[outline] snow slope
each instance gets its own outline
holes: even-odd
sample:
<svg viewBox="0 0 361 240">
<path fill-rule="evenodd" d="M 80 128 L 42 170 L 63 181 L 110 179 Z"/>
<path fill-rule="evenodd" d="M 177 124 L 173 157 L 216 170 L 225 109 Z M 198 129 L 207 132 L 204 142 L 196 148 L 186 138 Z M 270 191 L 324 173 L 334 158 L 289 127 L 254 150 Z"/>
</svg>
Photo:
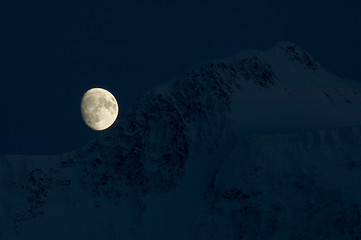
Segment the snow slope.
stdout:
<svg viewBox="0 0 361 240">
<path fill-rule="evenodd" d="M 361 158 L 361 83 L 341 79 L 328 72 L 307 53 L 292 43 L 280 42 L 267 52 L 247 50 L 230 57 L 202 63 L 191 68 L 175 79 L 152 89 L 112 127 L 77 151 L 55 156 L 0 156 L 0 239 L 361 239 L 361 198 L 360 194 Z"/>
</svg>

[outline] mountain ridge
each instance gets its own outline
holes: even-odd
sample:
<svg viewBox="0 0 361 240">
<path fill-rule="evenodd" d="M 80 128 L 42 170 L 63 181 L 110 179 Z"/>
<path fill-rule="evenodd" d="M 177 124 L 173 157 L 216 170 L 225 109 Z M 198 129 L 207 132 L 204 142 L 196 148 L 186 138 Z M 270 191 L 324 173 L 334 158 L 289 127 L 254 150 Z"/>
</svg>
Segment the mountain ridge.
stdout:
<svg viewBox="0 0 361 240">
<path fill-rule="evenodd" d="M 293 197 L 284 193 L 279 184 L 312 204 L 322 207 L 324 203 L 315 198 L 307 200 L 301 189 L 307 189 L 314 194 L 316 184 L 319 191 L 332 195 L 328 190 L 314 182 L 324 163 L 317 167 L 315 171 L 308 170 L 312 164 L 296 155 L 310 156 L 318 161 L 328 158 L 337 166 L 345 155 L 351 159 L 349 165 L 341 164 L 343 171 L 360 171 L 359 156 L 361 113 L 361 83 L 344 81 L 330 74 L 305 51 L 289 42 L 280 42 L 267 52 L 248 50 L 230 57 L 198 64 L 171 81 L 156 87 L 149 91 L 108 130 L 101 132 L 98 137 L 79 150 L 55 156 L 0 156 L 1 189 L 5 190 L 1 196 L 0 208 L 5 214 L 0 217 L 0 233 L 8 239 L 21 239 L 31 235 L 39 239 L 49 239 L 56 232 L 60 233 L 74 234 L 80 238 L 97 239 L 103 238 L 98 232 L 103 232 L 109 239 L 122 237 L 142 240 L 147 235 L 167 239 L 171 236 L 180 239 L 222 239 L 223 235 L 233 239 L 263 239 L 270 234 L 275 238 L 293 234 L 284 227 L 290 219 L 286 214 L 297 213 L 303 205 L 295 200 L 295 207 L 287 204 L 284 198 L 279 205 L 269 189 L 274 189 L 282 196 Z M 357 220 L 357 214 L 361 209 L 351 197 L 346 201 L 341 196 L 333 198 L 345 205 L 345 212 Z M 286 163 L 287 155 L 298 168 L 289 170 L 261 162 L 265 159 Z M 242 173 L 247 177 L 245 181 L 238 181 L 235 187 L 229 189 L 227 177 L 235 177 Z M 350 228 L 348 235 L 359 236 L 360 232 L 356 230 L 357 223 L 349 221 L 345 228 Z M 325 237 L 329 234 L 314 228 L 309 238 Z M 273 205 L 261 205 L 265 202 L 264 195 L 276 201 Z M 72 226 L 84 216 L 91 216 L 78 226 Z M 324 147 L 343 156 L 323 153 Z M 43 224 L 49 226 L 48 230 L 36 230 Z M 242 220 L 242 216 L 254 223 L 254 227 Z M 287 137 L 298 139 L 293 146 Z M 316 212 L 309 213 L 319 219 L 324 219 Z M 297 225 L 290 224 L 290 228 L 297 230 L 294 234 L 298 234 Z M 329 132 L 338 146 L 329 141 Z M 248 181 L 256 176 L 260 177 L 256 182 Z M 268 220 L 279 224 L 267 226 Z M 337 212 L 337 206 L 333 209 L 326 208 L 331 212 Z M 308 181 L 300 183 L 296 180 L 304 178 Z M 307 228 L 308 221 L 303 221 L 303 225 Z M 261 180 L 272 180 L 270 184 Z M 221 220 L 230 225 L 225 227 Z M 287 206 L 294 210 L 287 212 Z M 347 189 L 357 189 L 354 185 Z M 258 233 L 263 229 L 268 233 Z M 327 200 L 327 204 L 336 204 Z M 277 171 L 283 172 L 279 177 Z"/>
</svg>

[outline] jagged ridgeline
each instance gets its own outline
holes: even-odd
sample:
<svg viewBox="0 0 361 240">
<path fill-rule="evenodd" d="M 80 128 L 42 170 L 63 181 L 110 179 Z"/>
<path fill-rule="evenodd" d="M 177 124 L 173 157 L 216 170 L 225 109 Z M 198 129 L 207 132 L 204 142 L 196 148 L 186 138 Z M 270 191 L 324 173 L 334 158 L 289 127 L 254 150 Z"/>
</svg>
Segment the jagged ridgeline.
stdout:
<svg viewBox="0 0 361 240">
<path fill-rule="evenodd" d="M 361 90 L 361 83 L 338 78 L 326 70 L 306 52 L 292 43 L 280 42 L 266 52 L 247 50 L 227 58 L 213 60 L 195 65 L 176 78 L 151 90 L 110 128 L 78 150 L 55 156 L 0 156 L 0 239 L 357 239 L 361 238 L 361 178 Z"/>
</svg>

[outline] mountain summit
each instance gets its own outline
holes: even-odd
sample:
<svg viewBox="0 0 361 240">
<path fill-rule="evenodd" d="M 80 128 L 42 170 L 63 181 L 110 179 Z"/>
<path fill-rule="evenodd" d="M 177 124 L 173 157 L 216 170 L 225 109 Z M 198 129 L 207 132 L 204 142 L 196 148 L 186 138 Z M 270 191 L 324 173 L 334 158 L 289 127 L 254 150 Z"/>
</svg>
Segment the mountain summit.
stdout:
<svg viewBox="0 0 361 240">
<path fill-rule="evenodd" d="M 305 51 L 290 42 L 280 42 L 266 53 L 254 50 L 243 51 L 231 57 L 205 62 L 194 66 L 173 80 L 152 89 L 111 127 L 79 150 L 55 156 L 0 156 L 0 239 L 357 239 L 361 238 L 361 128 L 361 83 L 340 79 L 327 71 Z"/>
</svg>

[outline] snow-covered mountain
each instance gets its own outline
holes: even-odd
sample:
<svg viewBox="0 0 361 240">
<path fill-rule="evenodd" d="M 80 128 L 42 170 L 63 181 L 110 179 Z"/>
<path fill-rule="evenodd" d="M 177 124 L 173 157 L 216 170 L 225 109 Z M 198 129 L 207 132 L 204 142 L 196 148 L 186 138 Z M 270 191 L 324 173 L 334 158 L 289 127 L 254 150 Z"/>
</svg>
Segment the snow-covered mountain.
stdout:
<svg viewBox="0 0 361 240">
<path fill-rule="evenodd" d="M 328 72 L 307 53 L 292 43 L 281 42 L 267 52 L 253 50 L 243 51 L 229 58 L 214 60 L 196 65 L 175 79 L 151 90 L 110 128 L 79 150 L 57 156 L 0 156 L 0 239 L 200 239 L 361 239 L 361 83 L 341 79 Z"/>
</svg>

